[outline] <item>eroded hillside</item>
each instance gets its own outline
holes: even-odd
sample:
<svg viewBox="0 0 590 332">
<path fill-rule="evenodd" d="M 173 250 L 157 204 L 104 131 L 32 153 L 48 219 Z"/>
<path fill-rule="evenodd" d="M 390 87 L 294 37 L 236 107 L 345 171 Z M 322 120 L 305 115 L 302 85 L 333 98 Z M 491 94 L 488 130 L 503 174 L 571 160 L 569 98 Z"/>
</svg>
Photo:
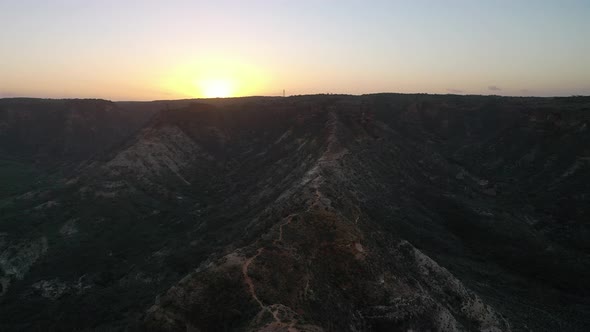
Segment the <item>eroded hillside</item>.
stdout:
<svg viewBox="0 0 590 332">
<path fill-rule="evenodd" d="M 143 128 L 122 136 L 107 150 L 94 152 L 47 189 L 22 192 L 0 202 L 1 329 L 200 331 L 525 331 L 584 330 L 588 328 L 590 262 L 588 256 L 588 147 L 589 101 L 583 98 L 559 99 L 401 95 L 313 96 L 166 102 L 115 105 L 120 110 L 162 108 Z"/>
</svg>

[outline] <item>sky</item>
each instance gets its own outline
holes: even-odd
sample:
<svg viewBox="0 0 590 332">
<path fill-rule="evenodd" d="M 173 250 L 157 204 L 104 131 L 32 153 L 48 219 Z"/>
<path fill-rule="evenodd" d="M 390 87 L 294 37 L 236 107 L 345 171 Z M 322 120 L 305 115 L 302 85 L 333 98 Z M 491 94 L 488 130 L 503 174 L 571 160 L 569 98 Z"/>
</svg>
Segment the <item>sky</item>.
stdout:
<svg viewBox="0 0 590 332">
<path fill-rule="evenodd" d="M 380 92 L 482 94 L 553 96 L 590 95 L 590 1 L 586 0 L 443 0 L 435 1 L 357 0 L 265 0 L 217 1 L 149 0 L 0 0 L 0 97 L 101 98 L 116 100 L 144 100 L 282 94 L 338 93 L 359 94 Z"/>
</svg>

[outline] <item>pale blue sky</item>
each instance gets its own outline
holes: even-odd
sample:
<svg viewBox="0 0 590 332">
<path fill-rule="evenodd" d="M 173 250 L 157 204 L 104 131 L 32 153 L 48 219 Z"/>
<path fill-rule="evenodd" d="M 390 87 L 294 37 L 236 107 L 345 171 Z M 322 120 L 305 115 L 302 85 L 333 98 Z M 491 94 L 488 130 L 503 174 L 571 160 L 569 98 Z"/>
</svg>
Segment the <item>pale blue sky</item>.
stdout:
<svg viewBox="0 0 590 332">
<path fill-rule="evenodd" d="M 79 97 L 98 97 L 118 100 L 199 97 L 212 81 L 231 86 L 231 95 L 278 94 L 285 88 L 288 94 L 333 92 L 338 93 L 407 92 L 496 94 L 507 95 L 555 95 L 590 94 L 590 1 L 521 1 L 517 0 L 477 1 L 343 1 L 255 1 L 134 1 L 114 0 L 92 1 L 66 1 L 0 0 L 0 96 Z"/>
</svg>

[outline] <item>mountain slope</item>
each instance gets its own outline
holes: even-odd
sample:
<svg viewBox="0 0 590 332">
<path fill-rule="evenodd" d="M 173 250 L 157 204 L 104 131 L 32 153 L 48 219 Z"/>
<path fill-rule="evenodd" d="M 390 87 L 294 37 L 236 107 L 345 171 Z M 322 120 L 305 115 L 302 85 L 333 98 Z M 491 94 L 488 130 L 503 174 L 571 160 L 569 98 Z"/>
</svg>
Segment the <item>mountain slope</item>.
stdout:
<svg viewBox="0 0 590 332">
<path fill-rule="evenodd" d="M 143 125 L 153 112 L 149 111 L 124 111 L 115 103 L 104 100 L 81 99 L 77 100 L 53 100 L 18 98 L 0 99 L 0 151 L 3 155 L 16 157 L 32 161 L 54 165 L 61 162 L 80 162 L 101 151 L 105 151 Z"/>
<path fill-rule="evenodd" d="M 281 199 L 291 202 L 286 206 L 275 201 L 284 216 L 252 245 L 236 250 L 204 268 L 184 278 L 150 309 L 146 324 L 155 331 L 192 329 L 201 330 L 216 330 L 241 327 L 263 331 L 297 330 L 304 331 L 339 330 L 372 330 L 411 329 L 462 330 L 467 328 L 485 330 L 509 330 L 507 322 L 446 270 L 408 243 L 387 235 L 366 233 L 364 228 L 377 226 L 361 214 L 358 197 L 345 188 L 355 183 L 347 180 L 347 157 L 349 153 L 342 145 L 338 136 L 342 126 L 334 110 L 327 113 L 325 150 L 295 189 Z"/>
<path fill-rule="evenodd" d="M 585 99 L 538 99 L 383 94 L 364 96 L 319 95 L 284 98 L 256 98 L 117 104 L 118 109 L 163 109 L 132 135 L 122 135 L 106 150 L 93 150 L 59 186 L 11 197 L 8 204 L 0 207 L 0 327 L 4 330 L 57 330 L 330 331 L 482 330 L 487 331 L 583 331 L 588 328 L 590 260 L 587 254 L 588 167 L 586 146 L 590 102 Z"/>
</svg>

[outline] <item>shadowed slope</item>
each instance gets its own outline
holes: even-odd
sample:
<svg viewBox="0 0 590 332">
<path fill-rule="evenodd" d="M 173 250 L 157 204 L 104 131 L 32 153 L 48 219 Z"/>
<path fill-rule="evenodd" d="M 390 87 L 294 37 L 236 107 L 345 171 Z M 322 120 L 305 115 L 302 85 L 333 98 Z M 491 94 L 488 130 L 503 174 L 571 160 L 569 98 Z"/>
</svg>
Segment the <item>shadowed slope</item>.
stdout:
<svg viewBox="0 0 590 332">
<path fill-rule="evenodd" d="M 222 99 L 196 103 L 190 101 L 116 104 L 121 107 L 164 108 L 134 135 L 119 138 L 112 149 L 96 151 L 65 178 L 54 180 L 58 185 L 0 199 L 0 329 L 9 330 L 143 329 L 147 330 L 358 331 L 456 330 L 521 331 L 587 330 L 590 263 L 586 254 L 588 191 L 588 152 L 584 144 L 588 137 L 588 102 L 584 100 L 534 99 L 384 94 L 358 97 L 329 95 L 270 98 Z"/>
</svg>

